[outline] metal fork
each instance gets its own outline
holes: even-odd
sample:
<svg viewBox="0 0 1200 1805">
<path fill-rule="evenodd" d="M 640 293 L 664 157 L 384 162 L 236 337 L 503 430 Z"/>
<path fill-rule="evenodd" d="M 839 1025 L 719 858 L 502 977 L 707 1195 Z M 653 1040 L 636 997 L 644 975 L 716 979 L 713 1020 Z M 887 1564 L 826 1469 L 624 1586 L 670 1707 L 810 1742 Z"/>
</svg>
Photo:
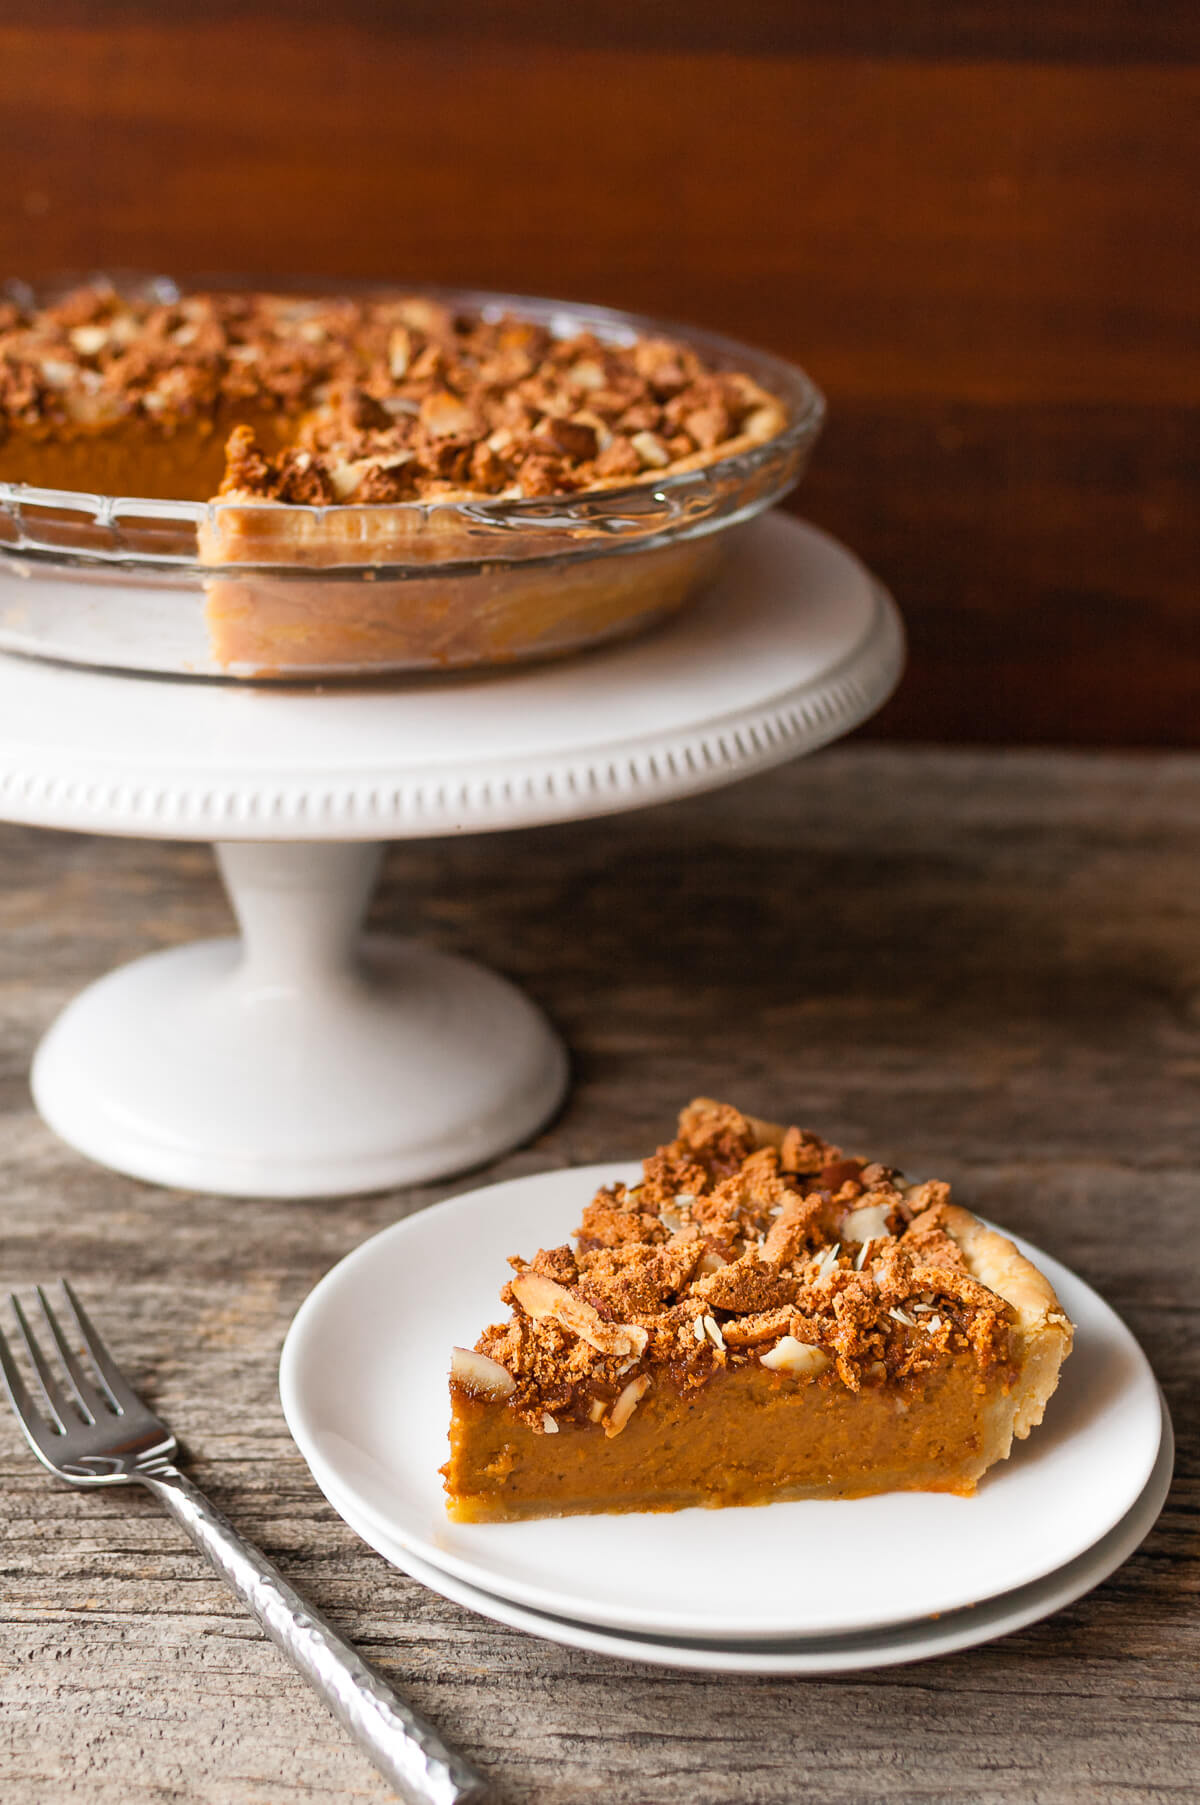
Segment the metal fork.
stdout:
<svg viewBox="0 0 1200 1805">
<path fill-rule="evenodd" d="M 243 1538 L 172 1461 L 179 1449 L 174 1435 L 129 1386 L 65 1278 L 61 1283 L 71 1334 L 65 1332 L 42 1287 L 36 1288 L 40 1307 L 65 1372 L 57 1373 L 35 1336 L 16 1296 L 9 1299 L 39 1395 L 36 1404 L 0 1330 L 0 1369 L 10 1401 L 36 1457 L 56 1476 L 82 1488 L 137 1481 L 149 1489 L 307 1680 L 409 1805 L 479 1805 L 490 1796 L 484 1778 L 438 1736 L 286 1581 L 258 1550 Z M 94 1371 L 87 1371 L 75 1348 L 84 1350 Z"/>
</svg>

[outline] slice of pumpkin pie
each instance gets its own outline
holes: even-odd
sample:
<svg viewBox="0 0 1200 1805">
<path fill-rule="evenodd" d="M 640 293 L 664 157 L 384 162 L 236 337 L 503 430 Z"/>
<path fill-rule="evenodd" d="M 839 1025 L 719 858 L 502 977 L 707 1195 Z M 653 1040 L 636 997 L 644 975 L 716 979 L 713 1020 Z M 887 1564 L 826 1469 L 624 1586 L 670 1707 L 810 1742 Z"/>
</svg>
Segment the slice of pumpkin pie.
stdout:
<svg viewBox="0 0 1200 1805">
<path fill-rule="evenodd" d="M 511 1315 L 452 1356 L 450 1458 L 443 1470 L 450 1516 L 459 1521 L 500 1521 L 579 1513 L 645 1511 L 921 1490 L 972 1494 L 980 1477 L 1040 1422 L 1074 1333 L 1049 1283 L 1012 1243 L 952 1202 L 944 1182 L 912 1184 L 887 1165 L 847 1156 L 815 1134 L 766 1122 L 702 1098 L 682 1111 L 677 1138 L 645 1161 L 641 1183 L 603 1188 L 584 1211 L 575 1242 L 512 1260 L 514 1275 L 500 1294 Z"/>
</svg>

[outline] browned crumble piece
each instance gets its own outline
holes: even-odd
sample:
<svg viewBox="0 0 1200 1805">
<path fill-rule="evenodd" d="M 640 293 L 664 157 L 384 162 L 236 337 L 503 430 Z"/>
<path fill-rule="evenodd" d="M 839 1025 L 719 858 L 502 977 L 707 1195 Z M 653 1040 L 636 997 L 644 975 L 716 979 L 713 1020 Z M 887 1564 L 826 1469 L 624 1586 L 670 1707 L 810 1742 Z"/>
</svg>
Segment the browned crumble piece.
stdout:
<svg viewBox="0 0 1200 1805">
<path fill-rule="evenodd" d="M 226 447 L 227 472 L 222 490 L 252 492 L 276 478 L 271 463 L 262 450 L 252 429 L 246 426 L 235 428 Z"/>
<path fill-rule="evenodd" d="M 795 1127 L 789 1127 L 784 1135 L 780 1152 L 780 1167 L 783 1172 L 798 1175 L 819 1173 L 826 1162 L 840 1157 L 840 1149 L 834 1148 L 817 1136 Z"/>
<path fill-rule="evenodd" d="M 578 1277 L 578 1263 L 571 1247 L 565 1244 L 549 1250 L 541 1249 L 527 1262 L 514 1256 L 510 1262 L 518 1272 L 530 1271 L 550 1277 L 565 1285 L 573 1285 Z"/>
<path fill-rule="evenodd" d="M 417 468 L 412 458 L 406 457 L 394 463 L 378 464 L 369 470 L 354 492 L 355 503 L 393 503 L 413 498 L 416 494 Z"/>
<path fill-rule="evenodd" d="M 694 1288 L 697 1295 L 710 1307 L 734 1314 L 755 1316 L 795 1302 L 799 1280 L 749 1253 L 699 1280 Z"/>
</svg>

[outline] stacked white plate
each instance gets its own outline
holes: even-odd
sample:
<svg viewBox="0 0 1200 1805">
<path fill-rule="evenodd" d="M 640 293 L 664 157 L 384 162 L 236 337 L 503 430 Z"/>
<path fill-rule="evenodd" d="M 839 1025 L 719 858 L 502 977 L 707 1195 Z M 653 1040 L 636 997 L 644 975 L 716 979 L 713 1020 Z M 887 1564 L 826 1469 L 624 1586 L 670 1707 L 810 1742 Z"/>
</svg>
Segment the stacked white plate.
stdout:
<svg viewBox="0 0 1200 1805">
<path fill-rule="evenodd" d="M 303 1304 L 284 1343 L 280 1388 L 288 1425 L 324 1494 L 355 1532 L 393 1565 L 484 1616 L 565 1645 L 659 1665 L 723 1672 L 820 1675 L 924 1659 L 988 1640 L 1043 1618 L 1101 1582 L 1137 1548 L 1160 1513 L 1174 1464 L 1171 1424 L 1149 1365 L 1129 1331 L 1098 1295 L 1057 1261 L 1017 1241 L 1051 1281 L 1077 1328 L 1076 1344 L 1041 1428 L 983 1480 L 974 1499 L 922 1493 L 661 1514 L 578 1517 L 505 1525 L 453 1524 L 446 1517 L 439 1468 L 447 1452 L 449 1354 L 499 1317 L 507 1256 L 569 1241 L 584 1205 L 600 1184 L 636 1176 L 638 1167 L 600 1166 L 542 1174 L 474 1191 L 412 1216 L 369 1240 L 331 1271 Z"/>
</svg>

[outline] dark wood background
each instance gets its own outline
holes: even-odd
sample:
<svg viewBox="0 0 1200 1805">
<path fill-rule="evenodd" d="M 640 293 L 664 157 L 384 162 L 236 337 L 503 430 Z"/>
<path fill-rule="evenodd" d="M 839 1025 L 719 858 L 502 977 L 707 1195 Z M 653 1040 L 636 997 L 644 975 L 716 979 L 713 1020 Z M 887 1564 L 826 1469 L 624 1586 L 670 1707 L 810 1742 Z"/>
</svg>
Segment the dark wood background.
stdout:
<svg viewBox="0 0 1200 1805">
<path fill-rule="evenodd" d="M 0 267 L 17 274 L 106 265 L 460 280 L 599 300 L 705 322 L 801 360 L 829 392 L 832 422 L 798 506 L 851 541 L 894 587 L 910 623 L 914 657 L 905 686 L 873 730 L 912 738 L 1200 745 L 1195 519 L 1199 488 L 1200 10 L 1123 0 L 902 0 L 850 6 L 839 0 L 607 0 L 487 0 L 384 6 L 361 0 L 213 0 L 192 9 L 143 0 L 0 2 Z"/>
</svg>

